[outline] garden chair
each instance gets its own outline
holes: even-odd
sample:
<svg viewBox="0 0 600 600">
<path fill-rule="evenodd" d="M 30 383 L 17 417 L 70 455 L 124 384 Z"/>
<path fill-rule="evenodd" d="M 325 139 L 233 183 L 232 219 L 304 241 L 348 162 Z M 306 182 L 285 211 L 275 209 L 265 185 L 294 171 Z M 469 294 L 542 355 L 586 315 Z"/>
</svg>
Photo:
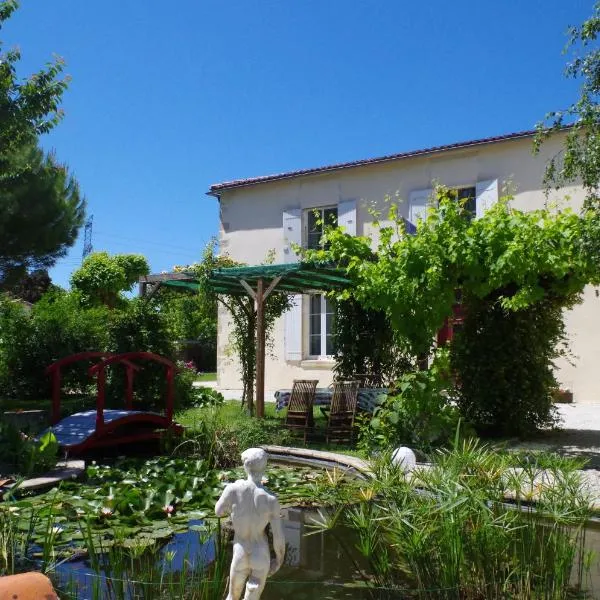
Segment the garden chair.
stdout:
<svg viewBox="0 0 600 600">
<path fill-rule="evenodd" d="M 313 427 L 313 404 L 318 380 L 294 380 L 291 394 L 287 409 L 285 424 L 289 429 L 293 429 L 302 430 L 304 435 L 304 442 L 306 445 L 308 431 Z"/>
<path fill-rule="evenodd" d="M 333 383 L 333 392 L 331 404 L 328 416 L 328 421 L 326 437 L 327 444 L 331 441 L 351 443 L 353 439 L 354 427 L 354 421 L 356 415 L 359 381 L 341 381 Z"/>
</svg>

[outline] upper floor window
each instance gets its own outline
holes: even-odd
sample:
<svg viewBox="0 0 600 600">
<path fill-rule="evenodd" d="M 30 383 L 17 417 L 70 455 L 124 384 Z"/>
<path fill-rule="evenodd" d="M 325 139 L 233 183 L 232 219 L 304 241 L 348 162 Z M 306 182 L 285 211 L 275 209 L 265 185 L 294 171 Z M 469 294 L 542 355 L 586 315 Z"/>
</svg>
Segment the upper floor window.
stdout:
<svg viewBox="0 0 600 600">
<path fill-rule="evenodd" d="M 456 200 L 462 203 L 463 207 L 467 214 L 470 221 L 476 217 L 477 210 L 476 209 L 476 186 L 460 188 L 453 190 L 457 193 Z"/>
<path fill-rule="evenodd" d="M 338 209 L 336 205 L 333 207 L 327 207 L 307 210 L 307 248 L 312 249 L 319 249 L 323 246 L 321 240 L 325 226 L 336 226 L 338 218 Z"/>
</svg>

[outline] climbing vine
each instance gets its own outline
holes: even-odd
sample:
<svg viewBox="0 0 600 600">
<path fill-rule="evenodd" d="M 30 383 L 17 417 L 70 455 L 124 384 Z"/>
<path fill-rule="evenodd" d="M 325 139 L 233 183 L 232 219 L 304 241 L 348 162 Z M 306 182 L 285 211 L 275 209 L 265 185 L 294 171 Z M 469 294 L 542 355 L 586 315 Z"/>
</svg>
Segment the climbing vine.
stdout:
<svg viewBox="0 0 600 600">
<path fill-rule="evenodd" d="M 498 389 L 497 406 L 507 408 L 515 398 L 548 396 L 554 379 L 547 376 L 562 330 L 562 309 L 577 303 L 586 284 L 600 283 L 600 269 L 594 254 L 587 251 L 586 240 L 597 239 L 600 228 L 598 221 L 589 215 L 579 216 L 571 211 L 539 210 L 524 213 L 511 207 L 511 197 L 502 198 L 478 220 L 469 219 L 465 208 L 450 190 L 440 187 L 437 191 L 437 204 L 418 225 L 416 235 L 405 235 L 403 220 L 397 217 L 397 207 L 392 206 L 392 227 L 381 226 L 375 252 L 370 237 L 349 237 L 339 229 L 328 228 L 325 234 L 326 245 L 320 250 L 311 252 L 306 258 L 337 263 L 345 269 L 356 285 L 337 295 L 341 299 L 352 298 L 365 309 L 384 311 L 397 339 L 403 339 L 412 356 L 429 355 L 435 346 L 435 334 L 451 314 L 458 289 L 471 305 L 480 307 L 472 312 L 472 320 L 463 336 L 461 352 L 470 351 L 468 360 L 461 358 L 454 361 L 458 383 L 462 382 L 463 408 L 476 419 L 482 414 L 472 408 L 485 402 L 483 389 Z M 478 336 L 492 334 L 489 327 L 499 323 L 510 330 L 515 344 L 478 351 Z M 501 409 L 483 419 L 480 425 L 506 433 L 512 432 L 510 411 Z M 533 339 L 525 317 L 539 316 L 545 310 L 554 319 Z M 541 400 L 530 405 L 534 413 L 529 422 L 538 425 L 550 420 L 548 402 Z M 536 354 L 535 360 L 528 361 L 529 369 L 510 370 L 517 340 L 523 357 Z M 474 381 L 467 385 L 468 374 L 487 366 L 485 385 L 477 395 Z M 496 388 L 494 377 L 506 379 L 507 384 Z"/>
<path fill-rule="evenodd" d="M 200 282 L 200 292 L 217 304 L 221 304 L 227 311 L 231 319 L 231 326 L 229 347 L 236 356 L 240 365 L 243 391 L 242 398 L 242 405 L 246 404 L 252 414 L 254 406 L 254 389 L 256 366 L 256 311 L 253 300 L 248 296 L 227 295 L 214 293 L 208 284 L 208 280 L 212 270 L 219 268 L 236 267 L 243 266 L 243 263 L 236 262 L 228 255 L 216 255 L 216 241 L 214 240 L 207 245 L 201 262 L 185 267 L 176 267 L 175 271 L 183 271 L 194 274 Z M 290 298 L 287 294 L 273 293 L 266 300 L 264 306 L 265 336 L 267 348 L 272 347 L 272 332 L 276 320 L 291 307 Z M 273 263 L 273 257 L 270 253 L 266 258 L 265 264 Z"/>
</svg>

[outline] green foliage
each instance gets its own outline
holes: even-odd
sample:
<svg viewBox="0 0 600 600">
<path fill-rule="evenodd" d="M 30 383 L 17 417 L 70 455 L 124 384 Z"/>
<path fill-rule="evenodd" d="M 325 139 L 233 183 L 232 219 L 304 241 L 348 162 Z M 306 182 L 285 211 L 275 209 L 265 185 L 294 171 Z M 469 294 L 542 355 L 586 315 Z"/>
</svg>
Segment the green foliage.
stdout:
<svg viewBox="0 0 600 600">
<path fill-rule="evenodd" d="M 56 60 L 25 80 L 20 80 L 17 75 L 17 64 L 20 59 L 20 50 L 13 49 L 0 53 L 0 284 L 11 283 L 25 274 L 27 270 L 51 267 L 73 244 L 84 217 L 84 204 L 76 181 L 68 172 L 67 168 L 56 160 L 53 154 L 47 154 L 38 147 L 38 136 L 51 130 L 60 121 L 62 114 L 59 106 L 68 81 L 59 78 L 63 69 L 62 61 Z M 19 5 L 15 0 L 7 0 L 0 3 L 0 30 Z"/>
<path fill-rule="evenodd" d="M 63 60 L 56 59 L 45 67 L 25 80 L 20 81 L 16 72 L 16 66 L 22 56 L 17 48 L 2 52 L 0 56 L 0 101 L 2 105 L 0 112 L 0 147 L 4 149 L 13 147 L 31 139 L 31 135 L 35 136 L 48 132 L 61 121 L 62 113 L 59 107 L 63 94 L 67 87 L 68 79 L 58 79 L 64 67 Z M 20 4 L 16 0 L 5 0 L 0 3 L 0 30 Z"/>
<path fill-rule="evenodd" d="M 81 293 L 82 300 L 90 306 L 104 305 L 110 308 L 114 308 L 123 303 L 123 292 L 128 292 L 141 276 L 149 274 L 149 266 L 144 256 L 135 254 L 119 254 L 111 256 L 106 252 L 96 252 L 87 257 L 80 268 L 71 275 L 71 284 L 73 288 Z"/>
<path fill-rule="evenodd" d="M 335 310 L 334 328 L 335 342 L 335 362 L 334 371 L 337 378 L 350 380 L 357 374 L 365 374 L 369 380 L 377 382 L 382 386 L 389 386 L 403 373 L 412 368 L 412 362 L 401 345 L 397 342 L 394 331 L 390 326 L 389 319 L 383 310 L 369 310 L 362 307 L 356 300 L 351 298 L 334 302 Z"/>
<path fill-rule="evenodd" d="M 125 302 L 120 310 L 112 311 L 108 323 L 108 339 L 106 350 L 117 354 L 140 351 L 154 353 L 174 361 L 175 349 L 166 321 L 156 306 L 142 298 L 136 298 Z M 141 406 L 159 408 L 164 407 L 166 389 L 165 376 L 165 366 L 148 361 L 143 364 L 143 368 L 136 374 L 134 389 L 134 401 L 139 402 Z M 116 406 L 121 406 L 125 384 L 125 369 L 112 369 L 107 387 L 107 392 Z M 182 397 L 182 402 L 186 402 L 185 382 L 180 380 L 178 390 Z M 186 387 L 191 388 L 189 380 Z"/>
<path fill-rule="evenodd" d="M 600 220 L 590 213 L 580 217 L 570 211 L 538 210 L 527 213 L 512 209 L 509 198 L 503 198 L 479 219 L 471 220 L 452 192 L 444 188 L 438 188 L 439 206 L 430 209 L 426 219 L 418 224 L 416 236 L 403 235 L 403 222 L 397 219 L 394 227 L 381 227 L 377 253 L 371 251 L 369 238 L 353 238 L 336 229 L 329 229 L 326 234 L 328 249 L 309 253 L 309 258 L 332 261 L 344 266 L 356 285 L 340 295 L 343 299 L 352 297 L 366 309 L 385 311 L 397 339 L 404 340 L 412 356 L 426 356 L 431 352 L 436 333 L 451 314 L 458 289 L 468 301 L 485 303 L 497 315 L 514 315 L 513 326 L 524 321 L 517 313 L 536 307 L 547 307 L 555 319 L 532 339 L 530 350 L 536 356 L 526 363 L 539 369 L 537 373 L 506 369 L 514 359 L 512 348 L 504 344 L 494 349 L 493 354 L 473 351 L 481 323 L 474 323 L 471 336 L 464 343 L 471 343 L 470 364 L 464 360 L 455 362 L 455 368 L 489 373 L 491 361 L 506 382 L 498 388 L 497 405 L 512 406 L 523 388 L 527 402 L 523 412 L 529 416 L 524 426 L 514 420 L 486 424 L 499 431 L 512 432 L 551 420 L 547 400 L 549 363 L 543 364 L 556 354 L 554 346 L 560 338 L 560 309 L 570 307 L 578 301 L 585 284 L 599 282 L 600 272 L 596 255 L 587 250 L 591 241 L 600 239 Z M 463 390 L 461 405 L 464 409 L 485 402 L 483 393 L 467 383 Z M 525 356 L 530 334 L 524 327 L 513 333 L 520 336 L 521 357 Z M 509 419 L 509 411 L 496 410 L 496 416 Z M 392 206 L 391 218 L 396 220 L 397 208 Z M 456 377 L 463 382 L 463 373 L 459 370 Z M 530 412 L 535 406 L 539 412 L 536 416 Z M 534 402 L 533 393 L 543 394 Z"/>
<path fill-rule="evenodd" d="M 581 81 L 578 99 L 564 110 L 554 111 L 548 114 L 543 122 L 539 124 L 534 148 L 537 152 L 544 141 L 551 134 L 561 129 L 566 125 L 570 126 L 566 133 L 563 152 L 551 158 L 547 167 L 545 179 L 547 184 L 559 187 L 566 184 L 581 181 L 587 193 L 587 207 L 598 209 L 600 178 L 600 113 L 598 105 L 598 99 L 600 92 L 600 51 L 597 42 L 600 31 L 600 3 L 595 3 L 591 16 L 579 26 L 571 26 L 568 31 L 569 38 L 565 52 L 570 51 L 573 59 L 567 64 L 566 77 Z"/>
<path fill-rule="evenodd" d="M 27 476 L 43 473 L 55 466 L 59 447 L 56 438 L 52 432 L 47 432 L 37 440 L 30 438 L 8 423 L 0 422 L 0 473 Z"/>
<path fill-rule="evenodd" d="M 429 369 L 405 373 L 398 379 L 395 388 L 375 410 L 372 418 L 362 424 L 359 444 L 369 455 L 374 450 L 386 449 L 407 446 L 428 452 L 434 448 L 446 445 L 452 440 L 460 421 L 460 413 L 454 401 L 455 392 L 449 379 L 448 356 L 445 351 L 438 351 Z M 465 425 L 461 426 L 464 434 Z"/>
<path fill-rule="evenodd" d="M 231 327 L 230 348 L 240 362 L 243 388 L 242 404 L 246 403 L 253 412 L 253 394 L 255 377 L 256 341 L 256 312 L 253 300 L 248 296 L 240 296 L 216 294 L 211 290 L 207 283 L 211 271 L 218 268 L 242 266 L 226 255 L 216 255 L 216 243 L 215 239 L 206 246 L 202 262 L 186 267 L 176 267 L 176 269 L 194 274 L 198 279 L 201 289 L 201 293 L 207 303 L 217 302 L 226 308 L 231 318 Z M 265 302 L 264 308 L 265 337 L 268 347 L 271 334 L 276 321 L 290 306 L 290 298 L 286 294 L 272 293 Z M 274 261 L 271 253 L 263 264 L 270 264 Z"/>
<path fill-rule="evenodd" d="M 57 259 L 65 255 L 69 247 L 73 245 L 84 218 L 85 204 L 76 181 L 68 172 L 65 166 L 58 163 L 53 155 L 47 155 L 33 143 L 11 151 L 9 155 L 0 150 L 0 202 L 2 209 L 0 213 L 0 283 L 9 284 L 20 278 L 30 269 L 44 269 L 53 266 Z"/>
<path fill-rule="evenodd" d="M 84 309 L 77 294 L 56 290 L 48 293 L 28 313 L 18 304 L 7 298 L 0 300 L 0 379 L 0 394 L 4 396 L 24 398 L 46 397 L 50 396 L 50 381 L 44 369 L 56 360 L 77 352 L 102 350 L 108 344 L 107 325 L 108 315 L 104 308 Z M 87 372 L 88 364 L 79 363 L 65 370 L 63 376 L 63 386 L 72 390 L 85 391 L 90 382 Z"/>
<path fill-rule="evenodd" d="M 43 269 L 37 269 L 25 275 L 13 286 L 9 290 L 10 295 L 23 300 L 32 304 L 38 302 L 46 292 L 57 287 L 53 285 L 47 270 Z"/>
<path fill-rule="evenodd" d="M 384 458 L 373 466 L 375 478 L 361 490 L 362 502 L 337 506 L 337 510 L 323 516 L 318 528 L 339 539 L 347 559 L 364 567 L 364 582 L 375 594 L 381 586 L 389 591 L 389 597 L 412 597 L 447 600 L 493 598 L 567 600 L 586 585 L 591 556 L 585 545 L 585 529 L 590 513 L 589 501 L 577 463 L 556 457 L 551 460 L 520 462 L 469 439 L 433 456 L 432 464 L 416 470 L 410 478 Z M 344 545 L 339 533 L 347 526 L 357 535 L 356 545 Z M 514 499 L 514 504 L 507 504 L 504 497 L 508 491 Z M 532 499 L 536 502 L 535 510 L 530 509 Z"/>
<path fill-rule="evenodd" d="M 245 449 L 266 444 L 287 445 L 291 439 L 290 432 L 283 426 L 281 419 L 251 419 L 247 411 L 240 407 L 230 405 L 221 410 L 219 406 L 214 406 L 201 411 L 198 420 L 194 421 L 189 429 L 188 440 L 184 443 L 183 448 L 202 456 L 210 457 L 211 462 L 215 467 L 222 468 L 233 467 L 239 465 L 239 457 Z"/>
<path fill-rule="evenodd" d="M 457 400 L 461 412 L 476 428 L 480 434 L 493 436 L 528 435 L 537 429 L 553 425 L 557 421 L 552 394 L 553 389 L 558 386 L 552 368 L 555 360 L 564 352 L 565 334 L 561 306 L 551 301 L 540 302 L 519 311 L 506 311 L 496 303 L 472 298 L 464 298 L 465 322 L 452 343 L 452 369 L 460 375 L 460 388 Z"/>
<path fill-rule="evenodd" d="M 199 386 L 194 388 L 195 392 L 194 399 L 192 405 L 197 408 L 215 407 L 224 404 L 224 396 L 219 392 L 212 388 Z"/>
</svg>

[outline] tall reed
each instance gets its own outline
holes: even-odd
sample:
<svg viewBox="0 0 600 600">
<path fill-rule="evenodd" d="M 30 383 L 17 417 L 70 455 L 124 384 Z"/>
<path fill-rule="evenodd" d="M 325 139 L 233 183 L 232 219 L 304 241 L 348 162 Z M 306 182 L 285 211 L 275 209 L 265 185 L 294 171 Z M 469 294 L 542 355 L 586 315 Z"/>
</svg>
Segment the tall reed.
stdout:
<svg viewBox="0 0 600 600">
<path fill-rule="evenodd" d="M 500 454 L 476 441 L 455 442 L 454 448 L 439 453 L 430 467 L 419 469 L 409 479 L 387 459 L 374 464 L 375 479 L 362 492 L 363 501 L 339 510 L 317 526 L 337 534 L 341 524 L 349 525 L 357 537 L 356 548 L 364 565 L 363 576 L 370 584 L 374 598 L 397 597 L 400 592 L 419 599 L 477 600 L 486 598 L 539 599 L 565 599 L 585 587 L 589 555 L 585 548 L 585 525 L 590 516 L 589 502 L 578 469 L 582 465 L 549 455 L 531 459 Z"/>
</svg>

